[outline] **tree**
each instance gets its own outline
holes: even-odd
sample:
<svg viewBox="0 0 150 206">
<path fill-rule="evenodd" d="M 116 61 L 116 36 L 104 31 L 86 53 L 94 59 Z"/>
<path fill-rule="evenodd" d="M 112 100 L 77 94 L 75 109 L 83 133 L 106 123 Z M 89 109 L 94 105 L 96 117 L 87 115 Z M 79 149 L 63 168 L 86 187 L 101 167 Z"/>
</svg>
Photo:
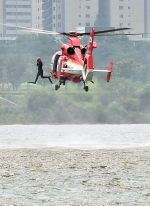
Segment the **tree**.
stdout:
<svg viewBox="0 0 150 206">
<path fill-rule="evenodd" d="M 117 63 L 116 64 L 116 68 L 114 72 L 115 76 L 123 77 L 128 79 L 131 78 L 133 82 L 137 81 L 140 81 L 145 83 L 146 82 L 149 80 L 149 71 L 146 66 L 143 65 L 135 61 L 134 59 L 130 58 L 128 59 L 126 59 Z"/>
<path fill-rule="evenodd" d="M 4 61 L 1 55 L 0 58 L 0 63 L 1 61 L 0 68 L 0 80 L 2 80 L 3 74 L 3 67 Z"/>
<path fill-rule="evenodd" d="M 19 55 L 16 55 L 9 57 L 8 61 L 7 59 L 6 65 L 7 77 L 9 81 L 12 85 L 13 86 L 13 90 L 18 89 L 18 88 L 23 81 L 22 77 L 25 72 L 27 68 L 27 63 L 22 55 L 18 54 Z"/>
</svg>

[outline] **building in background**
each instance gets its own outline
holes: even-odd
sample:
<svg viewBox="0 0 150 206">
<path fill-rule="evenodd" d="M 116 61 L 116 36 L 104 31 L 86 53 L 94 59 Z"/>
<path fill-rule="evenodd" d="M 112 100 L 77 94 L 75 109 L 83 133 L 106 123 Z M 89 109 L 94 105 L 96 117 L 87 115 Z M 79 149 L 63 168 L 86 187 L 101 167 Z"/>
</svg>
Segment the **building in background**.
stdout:
<svg viewBox="0 0 150 206">
<path fill-rule="evenodd" d="M 42 0 L 42 23 L 43 29 L 51 31 L 53 29 L 52 20 L 53 17 L 52 10 L 53 7 L 52 6 L 53 0 Z"/>
<path fill-rule="evenodd" d="M 99 0 L 94 0 L 94 4 L 92 0 L 49 0 L 49 3 L 45 0 L 45 5 L 48 4 L 45 7 L 43 3 L 43 29 L 47 29 L 47 28 L 54 31 L 58 31 L 62 32 L 65 31 L 67 32 L 71 30 L 76 30 L 76 27 L 93 26 L 96 19 L 97 11 L 98 13 L 98 8 Z"/>
<path fill-rule="evenodd" d="M 125 31 L 125 33 L 150 33 L 150 0 L 86 0 L 0 0 L 0 22 L 5 24 L 10 24 L 18 26 L 49 30 L 61 32 L 75 30 L 80 27 L 95 27 L 93 26 L 102 27 L 117 27 L 129 27 L 134 29 L 132 30 Z M 0 25 L 0 38 L 16 38 L 20 34 L 25 32 L 16 27 L 11 27 Z M 148 37 L 148 35 L 144 35 L 143 37 Z"/>
<path fill-rule="evenodd" d="M 96 22 L 97 27 L 98 26 L 110 26 L 118 28 L 119 27 L 125 27 L 134 28 L 131 30 L 125 31 L 125 33 L 146 33 L 150 31 L 150 1 L 148 0 L 121 0 L 99 0 L 99 10 Z M 143 37 L 148 37 L 148 35 L 143 35 Z"/>
<path fill-rule="evenodd" d="M 0 4 L 0 22 L 3 23 L 3 0 Z M 0 38 L 2 38 L 3 34 L 3 27 L 4 26 L 0 25 Z"/>
<path fill-rule="evenodd" d="M 31 27 L 34 28 L 41 29 L 43 28 L 42 21 L 42 17 L 43 19 L 42 14 L 42 7 L 43 1 L 41 0 L 31 0 L 31 9 L 32 7 L 31 14 L 32 12 L 31 19 Z"/>
<path fill-rule="evenodd" d="M 5 24 L 15 25 L 18 26 L 31 27 L 32 23 L 31 16 L 32 18 L 31 5 L 31 0 L 26 1 L 12 0 L 2 0 L 3 6 L 3 12 L 2 10 L 3 16 L 3 21 L 1 21 Z M 3 30 L 2 37 L 16 37 L 20 32 L 18 28 L 17 27 L 3 26 Z"/>
<path fill-rule="evenodd" d="M 98 9 L 99 0 L 94 0 L 94 5 L 92 0 L 0 0 L 0 22 L 6 24 L 10 24 L 12 25 L 25 27 L 57 31 L 65 31 L 76 30 L 76 27 L 90 26 L 94 26 L 94 22 L 95 22 Z M 0 25 L 0 38 L 16 38 L 19 34 L 26 33 L 20 29 L 16 27 L 4 26 Z"/>
<path fill-rule="evenodd" d="M 144 0 L 144 6 L 145 12 L 144 23 L 145 21 L 144 25 L 145 23 L 144 30 L 145 32 L 149 33 L 148 37 L 150 38 L 150 1 L 148 0 Z"/>
<path fill-rule="evenodd" d="M 42 28 L 42 0 L 1 0 L 0 3 L 0 22 L 4 24 L 10 24 L 10 25 L 26 27 L 31 28 L 31 27 L 36 28 Z M 16 38 L 19 34 L 26 33 L 17 28 L 17 27 L 0 25 L 0 37 L 3 39 L 9 39 Z"/>
</svg>

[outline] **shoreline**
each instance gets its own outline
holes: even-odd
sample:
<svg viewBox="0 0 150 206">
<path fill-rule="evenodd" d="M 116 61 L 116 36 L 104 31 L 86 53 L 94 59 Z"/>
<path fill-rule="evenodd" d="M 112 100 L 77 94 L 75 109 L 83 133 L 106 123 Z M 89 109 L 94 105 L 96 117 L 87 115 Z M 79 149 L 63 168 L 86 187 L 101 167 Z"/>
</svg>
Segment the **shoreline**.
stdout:
<svg viewBox="0 0 150 206">
<path fill-rule="evenodd" d="M 2 148 L 2 145 L 0 148 L 0 153 L 2 149 L 2 151 L 8 151 L 13 150 L 11 151 L 18 150 L 36 150 L 34 151 L 39 150 L 39 151 L 42 150 L 48 151 L 46 150 L 55 151 L 59 151 L 61 152 L 63 150 L 68 151 L 66 150 L 71 151 L 69 150 L 76 151 L 94 151 L 101 150 L 99 151 L 108 150 L 112 151 L 117 150 L 146 150 L 150 149 L 150 146 L 141 146 L 121 147 L 120 146 L 116 147 L 101 147 L 103 148 L 98 147 L 80 146 L 82 147 L 78 146 L 80 147 L 72 146 L 65 146 L 59 147 L 61 146 L 42 147 L 38 146 L 32 147 L 14 147 L 10 148 L 6 147 L 7 148 Z"/>
</svg>

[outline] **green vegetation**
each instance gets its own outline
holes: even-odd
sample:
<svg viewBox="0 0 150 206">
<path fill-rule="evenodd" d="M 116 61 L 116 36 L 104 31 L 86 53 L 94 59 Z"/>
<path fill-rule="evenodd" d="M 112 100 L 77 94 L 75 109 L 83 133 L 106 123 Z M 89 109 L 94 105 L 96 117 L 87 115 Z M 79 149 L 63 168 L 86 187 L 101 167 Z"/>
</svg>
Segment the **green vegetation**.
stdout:
<svg viewBox="0 0 150 206">
<path fill-rule="evenodd" d="M 150 42 L 143 41 L 134 43 L 125 36 L 111 37 L 96 37 L 96 41 L 99 46 L 94 52 L 95 69 L 104 69 L 108 67 L 110 61 L 114 61 L 114 69 L 110 83 L 105 83 L 105 74 L 99 73 L 94 73 L 94 80 L 95 84 L 89 83 L 89 91 L 87 94 L 83 89 L 83 85 L 69 82 L 58 91 L 54 91 L 54 85 L 50 85 L 48 80 L 39 79 L 37 85 L 30 85 L 25 82 L 34 81 L 37 70 L 36 63 L 37 56 L 41 56 L 44 63 L 44 74 L 49 74 L 51 55 L 60 49 L 60 45 L 55 41 L 53 37 L 46 35 L 30 35 L 25 35 L 19 36 L 16 42 L 0 42 L 0 115 L 0 124 L 61 124 L 104 123 L 114 124 L 131 123 L 150 123 L 150 71 L 149 67 L 150 61 Z M 82 42 L 86 44 L 87 38 L 83 38 Z M 14 105 L 15 102 L 18 106 Z"/>
</svg>

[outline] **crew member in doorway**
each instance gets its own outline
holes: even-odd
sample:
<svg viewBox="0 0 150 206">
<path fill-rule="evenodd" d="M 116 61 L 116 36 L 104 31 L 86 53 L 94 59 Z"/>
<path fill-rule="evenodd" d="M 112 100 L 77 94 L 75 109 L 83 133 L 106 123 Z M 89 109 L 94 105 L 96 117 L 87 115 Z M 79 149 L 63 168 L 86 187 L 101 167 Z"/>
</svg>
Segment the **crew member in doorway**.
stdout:
<svg viewBox="0 0 150 206">
<path fill-rule="evenodd" d="M 35 85 L 40 75 L 42 77 L 40 78 L 45 78 L 49 79 L 50 83 L 53 84 L 52 80 L 51 80 L 50 76 L 43 76 L 43 71 L 42 66 L 43 68 L 43 63 L 40 57 L 39 58 L 38 56 L 37 61 L 38 72 L 36 76 L 35 82 L 28 82 L 30 83 L 34 83 Z"/>
</svg>

